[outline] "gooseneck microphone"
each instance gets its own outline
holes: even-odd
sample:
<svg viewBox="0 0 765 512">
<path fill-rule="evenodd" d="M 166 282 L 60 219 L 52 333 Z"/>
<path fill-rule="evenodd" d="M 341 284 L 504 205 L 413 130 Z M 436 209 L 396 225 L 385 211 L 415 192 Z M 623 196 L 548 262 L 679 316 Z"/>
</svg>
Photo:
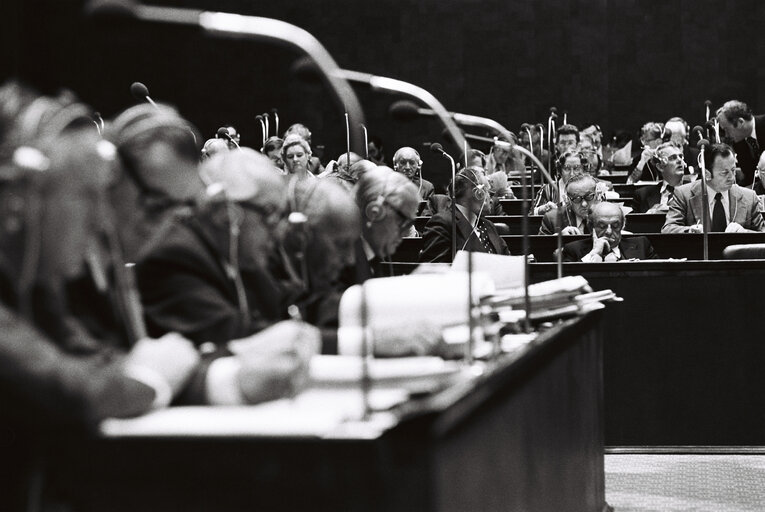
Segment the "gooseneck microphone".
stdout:
<svg viewBox="0 0 765 512">
<path fill-rule="evenodd" d="M 262 142 L 261 147 L 265 147 L 265 144 L 267 139 L 266 126 L 263 119 L 263 116 L 259 114 L 255 116 L 255 120 L 258 121 L 261 127 L 262 138 Z"/>
<path fill-rule="evenodd" d="M 266 111 L 266 113 L 261 114 L 262 118 L 264 121 L 265 126 L 265 130 L 264 134 L 266 139 L 270 136 L 269 121 L 269 115 Z"/>
<path fill-rule="evenodd" d="M 143 83 L 139 82 L 133 82 L 130 87 L 130 91 L 134 98 L 140 101 L 146 101 L 154 107 L 158 109 L 159 108 L 155 102 L 150 98 L 148 88 Z"/>
<path fill-rule="evenodd" d="M 274 119 L 274 132 L 275 136 L 279 137 L 279 119 L 278 112 L 276 108 L 272 108 L 274 109 L 271 109 L 271 113 Z"/>
<path fill-rule="evenodd" d="M 706 100 L 705 103 L 705 121 L 707 122 L 710 120 L 711 108 L 712 103 L 711 100 Z"/>
<path fill-rule="evenodd" d="M 709 215 L 709 206 L 708 193 L 706 179 L 705 152 L 708 148 L 710 144 L 707 139 L 702 138 L 697 142 L 697 146 L 700 151 L 698 162 L 700 169 L 700 178 L 702 186 L 702 217 L 703 239 L 703 256 L 705 261 L 709 260 L 708 251 L 708 237 Z M 694 126 L 693 132 L 699 131 L 703 133 L 700 126 Z"/>
<path fill-rule="evenodd" d="M 90 16 L 121 17 L 128 16 L 141 21 L 195 27 L 201 29 L 205 35 L 222 38 L 258 40 L 278 43 L 297 50 L 310 58 L 333 92 L 337 104 L 345 109 L 351 118 L 354 126 L 364 122 L 363 110 L 356 94 L 348 82 L 342 75 L 340 68 L 326 49 L 312 34 L 292 24 L 275 19 L 229 13 L 202 10 L 198 9 L 144 5 L 137 1 L 113 0 L 92 0 L 86 4 L 85 12 Z"/>
</svg>

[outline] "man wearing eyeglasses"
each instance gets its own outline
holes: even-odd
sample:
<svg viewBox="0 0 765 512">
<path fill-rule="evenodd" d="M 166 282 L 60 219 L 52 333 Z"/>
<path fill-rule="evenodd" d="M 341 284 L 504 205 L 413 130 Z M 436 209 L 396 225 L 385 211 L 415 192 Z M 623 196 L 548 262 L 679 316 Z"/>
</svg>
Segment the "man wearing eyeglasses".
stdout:
<svg viewBox="0 0 765 512">
<path fill-rule="evenodd" d="M 421 201 L 427 201 L 434 192 L 434 187 L 431 182 L 422 178 L 422 163 L 419 153 L 414 149 L 410 147 L 402 147 L 394 153 L 393 160 L 394 170 L 406 176 L 414 185 L 418 187 L 418 193 Z"/>
<path fill-rule="evenodd" d="M 667 142 L 658 146 L 651 162 L 659 171 L 662 177 L 662 181 L 655 185 L 646 185 L 637 188 L 634 195 L 634 213 L 667 213 L 669 200 L 674 197 L 675 189 L 682 185 L 683 176 L 685 171 L 685 163 L 682 150 L 673 142 Z"/>
<path fill-rule="evenodd" d="M 662 233 L 702 233 L 703 208 L 708 208 L 709 214 L 708 232 L 740 232 L 765 231 L 765 224 L 758 209 L 759 202 L 755 192 L 747 188 L 743 188 L 735 184 L 736 168 L 736 157 L 731 147 L 726 144 L 713 144 L 704 152 L 705 174 L 708 196 L 708 205 L 703 205 L 702 186 L 700 180 L 674 189 L 674 197 L 669 202 L 669 207 Z"/>
<path fill-rule="evenodd" d="M 563 235 L 578 235 L 590 233 L 587 220 L 590 207 L 602 201 L 602 197 L 596 190 L 597 186 L 595 181 L 589 174 L 577 173 L 568 180 L 565 191 L 567 201 L 560 214 L 557 208 L 546 213 L 543 217 L 539 232 L 540 235 L 549 235 L 554 234 L 561 230 Z"/>
<path fill-rule="evenodd" d="M 494 225 L 484 217 L 489 204 L 489 183 L 480 168 L 471 167 L 460 171 L 455 178 L 454 192 L 456 200 L 456 250 L 510 255 L 509 249 L 498 233 Z M 451 208 L 432 216 L 425 227 L 423 235 L 423 248 L 419 258 L 419 262 L 452 262 L 452 225 Z"/>
<path fill-rule="evenodd" d="M 592 263 L 650 259 L 658 258 L 648 239 L 643 236 L 632 237 L 628 239 L 622 239 L 622 232 L 625 222 L 624 212 L 619 204 L 603 202 L 593 206 L 588 217 L 588 223 L 593 235 L 587 239 L 567 243 L 563 246 L 562 259 L 567 262 L 587 262 Z"/>
</svg>

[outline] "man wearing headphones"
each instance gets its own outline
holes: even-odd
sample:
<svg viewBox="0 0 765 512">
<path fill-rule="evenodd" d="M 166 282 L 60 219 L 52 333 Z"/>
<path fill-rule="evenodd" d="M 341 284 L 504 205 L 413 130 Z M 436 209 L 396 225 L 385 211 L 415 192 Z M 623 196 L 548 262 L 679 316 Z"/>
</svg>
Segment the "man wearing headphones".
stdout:
<svg viewBox="0 0 765 512">
<path fill-rule="evenodd" d="M 509 250 L 492 223 L 484 218 L 490 200 L 488 180 L 479 168 L 471 167 L 461 171 L 456 175 L 453 187 L 456 207 L 456 249 L 469 251 L 510 255 Z M 424 245 L 419 257 L 419 262 L 452 262 L 452 217 L 451 208 L 432 216 L 425 227 L 423 237 Z"/>
<path fill-rule="evenodd" d="M 201 173 L 208 185 L 206 200 L 190 215 L 176 218 L 153 242 L 136 266 L 138 283 L 141 293 L 148 330 L 152 333 L 179 332 L 198 345 L 204 355 L 201 368 L 180 400 L 186 403 L 241 404 L 279 398 L 297 391 L 305 382 L 310 356 L 319 349 L 318 329 L 300 321 L 286 320 L 288 308 L 279 285 L 267 270 L 267 258 L 274 245 L 276 231 L 285 214 L 285 183 L 283 177 L 275 173 L 268 158 L 247 147 L 211 157 L 202 167 Z"/>
<path fill-rule="evenodd" d="M 393 160 L 394 170 L 406 176 L 414 185 L 418 187 L 418 194 L 421 201 L 426 201 L 434 194 L 434 187 L 431 182 L 422 178 L 422 161 L 419 154 L 414 148 L 408 147 L 401 147 L 394 155 Z"/>
<path fill-rule="evenodd" d="M 116 214 L 124 256 L 127 262 L 135 262 L 138 255 L 152 237 L 178 212 L 186 210 L 204 196 L 204 184 L 198 175 L 199 155 L 198 137 L 194 128 L 173 109 L 164 105 L 154 106 L 147 104 L 140 104 L 128 109 L 115 118 L 107 127 L 105 134 L 107 139 L 116 146 L 122 171 L 110 190 L 110 199 Z"/>
<path fill-rule="evenodd" d="M 362 235 L 356 245 L 356 258 L 355 267 L 347 270 L 342 279 L 348 284 L 361 283 L 371 277 L 379 277 L 381 273 L 380 262 L 391 258 L 400 244 L 403 236 L 409 232 L 413 225 L 419 203 L 416 187 L 403 174 L 395 172 L 389 168 L 380 166 L 366 171 L 361 176 L 356 186 L 355 198 L 362 217 Z"/>
</svg>

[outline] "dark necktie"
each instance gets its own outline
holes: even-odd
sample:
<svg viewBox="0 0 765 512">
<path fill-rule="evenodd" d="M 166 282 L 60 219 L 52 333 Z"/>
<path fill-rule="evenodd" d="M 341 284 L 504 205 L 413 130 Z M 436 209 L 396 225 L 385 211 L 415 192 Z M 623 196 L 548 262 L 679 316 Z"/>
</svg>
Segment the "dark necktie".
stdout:
<svg viewBox="0 0 765 512">
<path fill-rule="evenodd" d="M 479 239 L 484 248 L 486 253 L 493 253 L 495 252 L 489 239 L 487 228 L 485 222 L 489 222 L 484 219 L 480 219 L 478 223 L 477 228 L 479 235 Z"/>
<path fill-rule="evenodd" d="M 727 224 L 724 208 L 722 202 L 722 194 L 718 192 L 714 197 L 715 201 L 712 217 L 712 223 L 711 232 L 724 232 L 726 228 Z"/>
<path fill-rule="evenodd" d="M 674 198 L 674 186 L 668 185 L 667 184 L 666 191 L 668 195 L 668 202 L 673 196 Z"/>
<path fill-rule="evenodd" d="M 754 160 L 757 161 L 760 156 L 760 150 L 759 145 L 757 141 L 754 137 L 746 137 L 746 141 L 749 146 Z"/>
</svg>

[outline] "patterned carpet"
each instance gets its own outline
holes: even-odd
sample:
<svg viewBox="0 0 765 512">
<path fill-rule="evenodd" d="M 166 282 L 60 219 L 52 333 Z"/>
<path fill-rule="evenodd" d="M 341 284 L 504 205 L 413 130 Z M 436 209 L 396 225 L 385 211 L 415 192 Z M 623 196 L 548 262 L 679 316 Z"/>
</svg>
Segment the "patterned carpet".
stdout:
<svg viewBox="0 0 765 512">
<path fill-rule="evenodd" d="M 605 459 L 607 502 L 618 512 L 760 512 L 765 511 L 765 455 L 686 455 L 606 454 Z"/>
</svg>

